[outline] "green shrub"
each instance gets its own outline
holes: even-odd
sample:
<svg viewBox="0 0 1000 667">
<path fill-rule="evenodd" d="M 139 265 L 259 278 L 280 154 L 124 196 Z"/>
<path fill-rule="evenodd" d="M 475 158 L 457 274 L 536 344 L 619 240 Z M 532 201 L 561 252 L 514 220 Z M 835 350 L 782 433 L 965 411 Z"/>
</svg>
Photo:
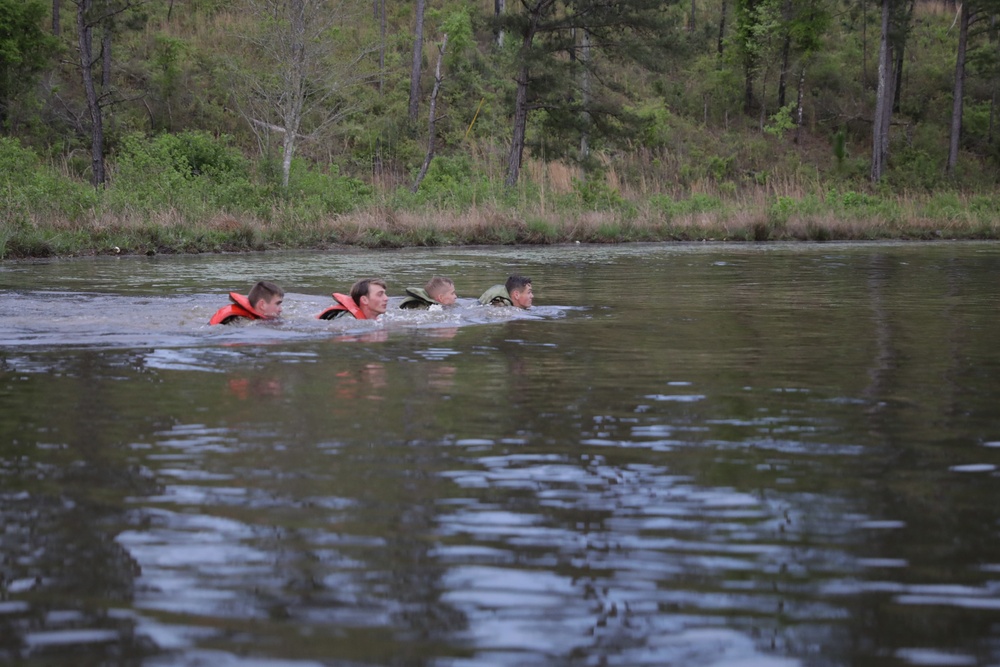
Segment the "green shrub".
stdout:
<svg viewBox="0 0 1000 667">
<path fill-rule="evenodd" d="M 618 191 L 607 184 L 603 179 L 593 178 L 585 181 L 574 179 L 572 183 L 573 189 L 581 204 L 589 210 L 611 210 L 622 207 L 626 204 L 624 199 Z"/>
<path fill-rule="evenodd" d="M 535 242 L 550 243 L 558 239 L 559 233 L 556 227 L 550 222 L 544 219 L 538 218 L 530 218 L 526 220 L 528 239 Z"/>
<path fill-rule="evenodd" d="M 296 158 L 292 162 L 288 192 L 289 202 L 302 209 L 325 215 L 349 212 L 371 202 L 373 194 L 371 186 L 358 179 L 340 175 L 335 165 L 330 174 L 320 171 L 304 160 Z"/>
<path fill-rule="evenodd" d="M 923 213 L 931 218 L 945 220 L 957 220 L 965 217 L 965 208 L 962 204 L 957 194 L 952 192 L 934 194 L 923 207 Z"/>
<path fill-rule="evenodd" d="M 797 202 L 792 198 L 784 196 L 780 196 L 768 206 L 768 219 L 773 224 L 785 224 L 793 213 L 795 213 L 798 207 Z"/>
<path fill-rule="evenodd" d="M 205 132 L 186 132 L 178 134 L 162 134 L 150 139 L 137 133 L 125 136 L 115 162 L 107 200 L 113 210 L 130 209 L 144 211 L 175 209 L 192 218 L 210 216 L 221 210 L 236 212 L 261 209 L 261 198 L 267 194 L 255 186 L 250 179 L 249 162 L 235 149 L 228 146 L 226 136 L 217 139 Z"/>
<path fill-rule="evenodd" d="M 437 204 L 438 206 L 459 207 L 471 205 L 476 199 L 475 178 L 470 160 L 464 154 L 454 156 L 437 156 L 432 160 L 415 196 L 415 202 L 419 204 Z"/>
<path fill-rule="evenodd" d="M 63 176 L 47 165 L 43 165 L 34 152 L 21 146 L 16 139 L 0 137 L 0 221 L 11 221 L 15 219 L 28 219 L 29 215 L 44 214 L 70 220 L 77 220 L 98 204 L 99 194 L 89 185 Z"/>
</svg>

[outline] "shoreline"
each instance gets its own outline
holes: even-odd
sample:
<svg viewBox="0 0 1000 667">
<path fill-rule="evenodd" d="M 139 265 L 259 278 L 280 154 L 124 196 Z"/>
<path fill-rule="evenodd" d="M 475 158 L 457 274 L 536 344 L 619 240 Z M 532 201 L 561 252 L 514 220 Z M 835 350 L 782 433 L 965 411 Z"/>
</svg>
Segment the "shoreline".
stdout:
<svg viewBox="0 0 1000 667">
<path fill-rule="evenodd" d="M 175 214 L 154 215 L 136 222 L 135 217 L 79 222 L 39 221 L 0 228 L 0 260 L 79 256 L 243 253 L 282 250 L 327 250 L 333 248 L 379 249 L 574 244 L 613 244 L 643 242 L 703 243 L 708 242 L 751 243 L 772 242 L 1000 240 L 1000 221 L 977 215 L 930 217 L 867 211 L 817 211 L 807 215 L 749 207 L 674 215 L 648 208 L 643 211 L 570 211 L 525 213 L 478 208 L 465 211 L 407 211 L 363 210 L 317 221 L 269 221 L 221 213 L 204 222 L 187 222 Z"/>
</svg>

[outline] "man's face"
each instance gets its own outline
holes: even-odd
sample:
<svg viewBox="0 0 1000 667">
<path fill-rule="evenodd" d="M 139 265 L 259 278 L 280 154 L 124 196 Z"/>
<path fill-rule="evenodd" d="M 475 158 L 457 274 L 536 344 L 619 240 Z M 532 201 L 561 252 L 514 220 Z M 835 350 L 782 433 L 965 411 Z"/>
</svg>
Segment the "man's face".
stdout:
<svg viewBox="0 0 1000 667">
<path fill-rule="evenodd" d="M 263 298 L 259 299 L 254 308 L 266 319 L 274 319 L 280 317 L 282 312 L 283 296 L 275 296 L 269 301 Z"/>
<path fill-rule="evenodd" d="M 451 305 L 455 303 L 457 298 L 456 292 L 454 286 L 450 285 L 438 292 L 435 298 L 439 303 L 445 306 Z"/>
<path fill-rule="evenodd" d="M 526 309 L 530 308 L 532 306 L 533 298 L 533 291 L 532 286 L 529 282 L 523 289 L 512 291 L 510 295 L 513 305 L 519 308 Z"/>
<path fill-rule="evenodd" d="M 388 301 L 388 297 L 385 289 L 379 285 L 371 284 L 367 296 L 362 297 L 363 304 L 367 299 L 366 304 L 369 311 L 376 316 L 380 315 L 386 312 Z"/>
</svg>

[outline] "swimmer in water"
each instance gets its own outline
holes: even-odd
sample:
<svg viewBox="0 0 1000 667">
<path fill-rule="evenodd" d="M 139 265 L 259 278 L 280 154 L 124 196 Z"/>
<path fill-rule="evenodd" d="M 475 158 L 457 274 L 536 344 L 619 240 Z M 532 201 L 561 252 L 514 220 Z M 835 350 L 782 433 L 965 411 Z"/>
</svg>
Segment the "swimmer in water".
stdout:
<svg viewBox="0 0 1000 667">
<path fill-rule="evenodd" d="M 231 292 L 229 296 L 232 303 L 219 309 L 210 319 L 210 325 L 228 324 L 239 319 L 265 319 L 269 320 L 279 318 L 281 314 L 284 294 L 283 290 L 274 283 L 266 281 L 260 281 L 254 285 L 247 296 Z"/>
<path fill-rule="evenodd" d="M 503 285 L 495 285 L 486 291 L 479 299 L 479 303 L 483 305 L 502 306 L 511 306 L 523 309 L 531 308 L 533 301 L 533 291 L 531 279 L 520 275 L 511 275 Z"/>
<path fill-rule="evenodd" d="M 336 303 L 319 314 L 317 318 L 326 320 L 333 319 L 348 314 L 359 320 L 375 320 L 386 311 L 388 303 L 385 280 L 375 278 L 358 280 L 352 287 L 349 295 L 338 293 L 333 293 L 333 297 Z"/>
<path fill-rule="evenodd" d="M 454 283 L 450 278 L 439 276 L 433 276 L 423 288 L 410 287 L 406 288 L 407 295 L 400 304 L 399 309 L 427 309 L 434 305 L 447 306 L 453 305 L 457 298 Z"/>
</svg>

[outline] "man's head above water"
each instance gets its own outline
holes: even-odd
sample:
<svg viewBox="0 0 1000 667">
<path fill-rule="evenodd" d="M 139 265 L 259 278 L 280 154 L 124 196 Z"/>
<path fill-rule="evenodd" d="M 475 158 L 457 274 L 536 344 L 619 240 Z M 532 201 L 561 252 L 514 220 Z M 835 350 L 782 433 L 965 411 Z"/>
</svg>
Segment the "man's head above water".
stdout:
<svg viewBox="0 0 1000 667">
<path fill-rule="evenodd" d="M 510 275 L 506 281 L 505 286 L 513 305 L 518 308 L 527 309 L 532 306 L 533 298 L 533 293 L 532 282 L 530 278 L 518 275 Z"/>
</svg>

